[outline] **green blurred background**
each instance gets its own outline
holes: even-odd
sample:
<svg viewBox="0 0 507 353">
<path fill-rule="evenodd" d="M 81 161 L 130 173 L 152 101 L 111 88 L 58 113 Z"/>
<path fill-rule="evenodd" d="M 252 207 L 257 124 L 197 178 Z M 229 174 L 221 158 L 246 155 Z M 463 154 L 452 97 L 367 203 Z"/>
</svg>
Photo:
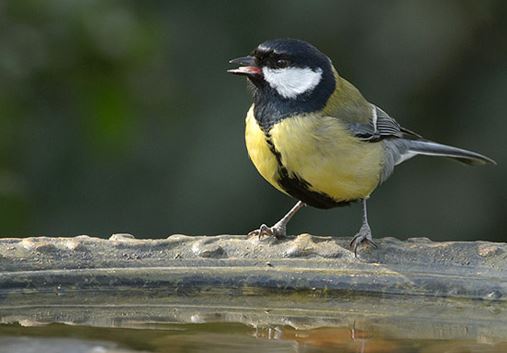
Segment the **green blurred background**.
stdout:
<svg viewBox="0 0 507 353">
<path fill-rule="evenodd" d="M 370 220 L 375 236 L 427 236 L 435 240 L 481 239 L 506 241 L 507 159 L 507 1 L 457 1 L 189 1 L 15 0 L 0 2 L 0 233 L 4 236 L 63 235 L 91 234 L 105 237 L 116 232 L 131 232 L 140 237 L 162 237 L 174 233 L 197 234 L 244 233 L 263 223 L 273 224 L 294 202 L 271 187 L 257 173 L 247 157 L 243 139 L 244 117 L 251 100 L 243 79 L 226 74 L 229 59 L 246 54 L 260 42 L 275 37 L 295 37 L 309 41 L 331 57 L 340 73 L 360 88 L 365 96 L 395 117 L 399 122 L 431 139 L 475 150 L 498 160 L 498 167 L 471 168 L 446 159 L 419 158 L 400 166 L 390 180 L 377 191 L 370 202 Z M 361 219 L 359 204 L 344 208 L 324 211 L 309 208 L 302 211 L 289 226 L 289 232 L 351 236 L 359 227 Z"/>
</svg>

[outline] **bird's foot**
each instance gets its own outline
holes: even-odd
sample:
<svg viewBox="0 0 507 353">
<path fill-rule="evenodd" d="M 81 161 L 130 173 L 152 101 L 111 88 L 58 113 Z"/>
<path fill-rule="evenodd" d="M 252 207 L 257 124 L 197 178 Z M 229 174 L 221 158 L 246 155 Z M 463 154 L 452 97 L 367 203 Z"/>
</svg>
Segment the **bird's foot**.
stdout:
<svg viewBox="0 0 507 353">
<path fill-rule="evenodd" d="M 257 236 L 259 240 L 264 236 L 271 237 L 275 237 L 276 239 L 280 239 L 285 237 L 286 235 L 286 229 L 285 225 L 278 223 L 271 227 L 269 227 L 265 224 L 262 224 L 259 228 L 248 233 L 249 236 Z"/>
<path fill-rule="evenodd" d="M 366 223 L 364 224 L 363 224 L 358 233 L 355 235 L 350 243 L 350 246 L 354 252 L 355 257 L 357 257 L 357 250 L 360 244 L 364 242 L 365 243 L 374 247 L 375 248 L 379 247 L 378 246 L 374 241 L 372 237 L 371 230 L 368 224 Z"/>
</svg>

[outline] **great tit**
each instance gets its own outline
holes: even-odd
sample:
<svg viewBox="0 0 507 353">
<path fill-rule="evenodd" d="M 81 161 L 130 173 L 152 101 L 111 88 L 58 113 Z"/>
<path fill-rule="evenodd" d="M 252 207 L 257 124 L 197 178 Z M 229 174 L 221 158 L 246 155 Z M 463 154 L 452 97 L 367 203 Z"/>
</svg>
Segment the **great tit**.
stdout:
<svg viewBox="0 0 507 353">
<path fill-rule="evenodd" d="M 477 153 L 427 140 L 414 132 L 402 127 L 382 109 L 366 100 L 357 88 L 339 75 L 328 57 L 309 43 L 295 39 L 277 39 L 263 42 L 247 56 L 229 60 L 240 67 L 227 71 L 232 74 L 246 76 L 253 90 L 253 103 L 246 116 L 246 146 L 251 160 L 260 174 L 275 188 L 299 201 L 281 220 L 271 227 L 264 225 L 249 234 L 285 237 L 287 224 L 296 212 L 307 205 L 322 209 L 346 205 L 355 201 L 362 201 L 363 221 L 360 230 L 353 238 L 350 244 L 356 256 L 358 245 L 364 242 L 376 247 L 367 218 L 367 200 L 375 189 L 391 175 L 395 166 L 417 155 L 448 157 L 470 165 L 497 164 L 492 159 Z"/>
</svg>

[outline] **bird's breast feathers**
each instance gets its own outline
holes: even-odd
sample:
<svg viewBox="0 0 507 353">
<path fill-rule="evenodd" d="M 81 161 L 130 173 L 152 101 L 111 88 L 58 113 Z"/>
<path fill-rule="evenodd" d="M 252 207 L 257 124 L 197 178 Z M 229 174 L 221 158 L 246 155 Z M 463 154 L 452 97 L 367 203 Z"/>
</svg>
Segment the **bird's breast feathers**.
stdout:
<svg viewBox="0 0 507 353">
<path fill-rule="evenodd" d="M 311 193 L 316 193 L 334 200 L 337 204 L 366 197 L 377 187 L 382 168 L 383 154 L 383 144 L 364 142 L 349 134 L 339 119 L 313 114 L 308 114 L 286 118 L 277 123 L 267 132 L 263 131 L 256 122 L 252 107 L 247 114 L 246 123 L 246 144 L 250 158 L 261 175 L 270 183 L 279 190 L 311 204 L 311 200 L 306 200 L 284 184 L 283 179 L 287 177 L 292 178 Z"/>
</svg>

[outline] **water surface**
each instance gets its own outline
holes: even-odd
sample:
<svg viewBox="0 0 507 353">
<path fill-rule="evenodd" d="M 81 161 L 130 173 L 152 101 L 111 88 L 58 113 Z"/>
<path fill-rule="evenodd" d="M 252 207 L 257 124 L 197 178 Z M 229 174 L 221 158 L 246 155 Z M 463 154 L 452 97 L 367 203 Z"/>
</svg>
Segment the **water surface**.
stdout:
<svg viewBox="0 0 507 353">
<path fill-rule="evenodd" d="M 490 342 L 486 339 L 440 339 L 428 337 L 427 339 L 413 339 L 398 337 L 394 331 L 384 332 L 366 321 L 353 326 L 337 327 L 324 327 L 305 330 L 295 329 L 289 326 L 281 326 L 257 328 L 235 323 L 156 324 L 151 327 L 134 329 L 93 327 L 58 324 L 30 327 L 24 327 L 19 324 L 0 325 L 0 352 L 19 353 L 58 353 L 63 352 L 86 353 L 155 352 L 166 353 L 201 352 L 205 353 L 268 352 L 316 352 L 364 352 L 419 353 L 446 352 L 459 353 L 471 352 L 502 353 L 507 352 L 507 341 Z"/>
<path fill-rule="evenodd" d="M 131 353 L 135 352 L 206 353 L 330 352 L 448 353 L 507 353 L 507 310 L 506 303 L 417 297 L 395 297 L 347 296 L 333 297 L 302 295 L 228 297 L 224 295 L 178 297 L 139 295 L 125 295 L 112 292 L 107 296 L 96 292 L 94 300 L 92 293 L 67 299 L 54 294 L 14 295 L 6 297 L 0 308 L 0 353 Z"/>
</svg>

